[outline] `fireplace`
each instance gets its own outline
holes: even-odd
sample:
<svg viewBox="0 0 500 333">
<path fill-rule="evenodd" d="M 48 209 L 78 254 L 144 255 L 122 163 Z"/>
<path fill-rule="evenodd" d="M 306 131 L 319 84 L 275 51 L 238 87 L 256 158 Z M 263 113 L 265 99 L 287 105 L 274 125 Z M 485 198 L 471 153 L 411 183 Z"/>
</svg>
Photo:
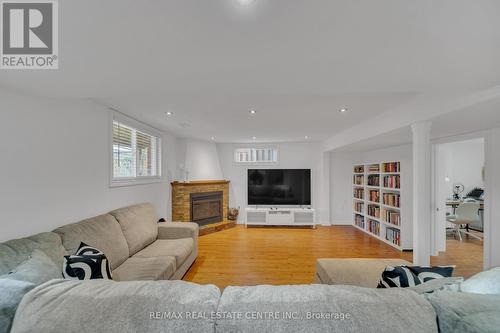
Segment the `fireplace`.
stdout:
<svg viewBox="0 0 500 333">
<path fill-rule="evenodd" d="M 201 226 L 209 224 L 223 221 L 223 191 L 215 191 L 217 192 L 212 192 L 190 193 L 190 213 L 191 221 L 196 223 Z"/>
<path fill-rule="evenodd" d="M 187 222 L 197 222 L 204 227 L 209 226 L 203 223 L 205 218 L 212 214 L 206 214 L 202 211 L 217 211 L 222 210 L 220 219 L 213 219 L 219 222 L 206 222 L 209 224 L 217 224 L 221 222 L 227 221 L 227 214 L 229 207 L 229 181 L 225 180 L 196 180 L 198 181 L 182 182 L 175 181 L 171 183 L 172 189 L 172 221 Z M 215 201 L 215 193 L 218 197 L 222 192 L 222 202 L 219 209 L 217 202 L 209 204 L 203 201 Z M 213 214 L 212 219 L 217 214 Z M 193 213 L 193 206 L 194 208 L 194 216 Z"/>
</svg>

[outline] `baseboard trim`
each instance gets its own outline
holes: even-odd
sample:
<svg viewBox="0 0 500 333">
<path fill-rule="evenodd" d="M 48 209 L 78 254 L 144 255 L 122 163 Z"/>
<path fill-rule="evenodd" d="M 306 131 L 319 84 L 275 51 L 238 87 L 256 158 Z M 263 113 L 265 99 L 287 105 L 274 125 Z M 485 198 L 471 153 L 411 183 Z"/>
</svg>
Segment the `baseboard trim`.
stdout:
<svg viewBox="0 0 500 333">
<path fill-rule="evenodd" d="M 350 225 L 352 224 L 352 220 L 350 219 L 342 218 L 338 218 L 340 219 L 334 219 L 332 223 L 332 225 Z"/>
</svg>

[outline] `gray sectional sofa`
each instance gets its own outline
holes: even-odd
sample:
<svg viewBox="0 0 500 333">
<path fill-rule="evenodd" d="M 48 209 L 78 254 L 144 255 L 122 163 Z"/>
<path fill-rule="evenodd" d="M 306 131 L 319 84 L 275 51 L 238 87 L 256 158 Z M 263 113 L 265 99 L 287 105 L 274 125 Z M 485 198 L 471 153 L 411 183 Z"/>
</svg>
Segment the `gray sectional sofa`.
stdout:
<svg viewBox="0 0 500 333">
<path fill-rule="evenodd" d="M 184 222 L 159 222 L 154 209 L 150 204 L 140 204 L 115 210 L 103 215 L 95 217 L 76 223 L 63 226 L 52 231 L 60 236 L 63 246 L 68 253 L 75 253 L 81 241 L 95 247 L 104 252 L 109 260 L 113 275 L 113 279 L 119 281 L 156 280 L 178 279 L 182 278 L 197 257 L 198 225 L 194 223 Z"/>
<path fill-rule="evenodd" d="M 139 204 L 115 210 L 109 213 L 57 228 L 52 232 L 48 232 L 21 239 L 13 240 L 0 244 L 0 275 L 6 274 L 26 260 L 35 249 L 43 250 L 62 270 L 63 256 L 69 254 L 74 254 L 82 242 L 100 249 L 108 258 L 113 274 L 113 280 L 120 281 L 155 280 L 181 279 L 195 260 L 198 252 L 198 224 L 186 222 L 159 222 L 153 207 L 149 204 Z"/>
<path fill-rule="evenodd" d="M 198 226 L 190 223 L 158 223 L 152 205 L 142 204 L 116 210 L 107 214 L 58 228 L 54 231 L 0 244 L 0 288 L 3 294 L 0 300 L 0 332 L 7 332 L 11 324 L 13 332 L 118 332 L 390 332 L 495 332 L 500 325 L 500 295 L 475 295 L 446 290 L 446 282 L 436 286 L 411 290 L 405 289 L 375 289 L 356 286 L 319 284 L 311 285 L 279 286 L 227 287 L 223 292 L 214 285 L 202 285 L 176 280 L 182 277 L 196 258 Z M 81 242 L 97 247 L 106 254 L 112 267 L 114 280 L 65 280 L 61 278 L 63 256 L 75 252 Z M 20 268 L 41 255 L 46 258 L 42 269 L 24 269 L 23 276 L 30 282 L 12 281 L 6 274 L 14 270 L 13 276 L 21 272 Z M 330 268 L 340 263 L 324 262 L 322 277 L 329 276 L 330 282 L 338 282 L 354 274 L 332 275 Z M 498 273 L 492 272 L 486 285 L 491 286 L 495 280 L 499 290 Z M 467 311 L 475 301 L 472 315 Z M 339 266 L 348 269 L 347 263 L 341 262 Z M 435 290 L 430 297 L 423 294 Z M 17 287 L 21 295 L 12 292 Z M 485 283 L 480 281 L 478 285 L 484 287 Z M 10 317 L 7 311 L 13 309 Z"/>
</svg>

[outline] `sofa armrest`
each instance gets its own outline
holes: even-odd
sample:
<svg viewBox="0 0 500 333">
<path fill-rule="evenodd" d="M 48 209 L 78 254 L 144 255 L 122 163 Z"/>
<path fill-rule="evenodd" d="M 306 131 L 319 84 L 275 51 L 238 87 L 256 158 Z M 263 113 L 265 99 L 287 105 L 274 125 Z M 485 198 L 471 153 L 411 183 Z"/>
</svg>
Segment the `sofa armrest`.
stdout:
<svg viewBox="0 0 500 333">
<path fill-rule="evenodd" d="M 317 259 L 316 266 L 317 281 L 323 284 L 338 285 L 350 285 L 371 288 L 376 288 L 381 277 L 382 273 L 387 266 L 409 265 L 412 266 L 410 262 L 401 259 L 365 258 L 327 258 L 325 259 Z"/>
<path fill-rule="evenodd" d="M 198 238 L 199 228 L 198 224 L 190 222 L 159 222 L 158 225 L 158 239 L 172 239 L 189 238 L 193 238 L 196 242 Z"/>
</svg>

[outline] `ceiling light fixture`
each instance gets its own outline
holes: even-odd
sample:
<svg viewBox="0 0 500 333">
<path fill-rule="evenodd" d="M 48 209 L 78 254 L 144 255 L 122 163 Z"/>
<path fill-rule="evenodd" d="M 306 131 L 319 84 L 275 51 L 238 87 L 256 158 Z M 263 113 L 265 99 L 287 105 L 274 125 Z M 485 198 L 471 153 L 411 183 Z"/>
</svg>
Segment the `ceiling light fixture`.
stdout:
<svg viewBox="0 0 500 333">
<path fill-rule="evenodd" d="M 255 115 L 257 112 L 253 109 L 252 108 L 249 112 L 250 114 Z"/>
<path fill-rule="evenodd" d="M 253 136 L 252 139 L 255 140 L 258 138 L 255 136 Z"/>
<path fill-rule="evenodd" d="M 309 136 L 305 135 L 304 137 L 307 141 L 309 138 Z"/>
<path fill-rule="evenodd" d="M 212 141 L 215 140 L 215 136 L 211 136 L 211 139 Z"/>
<path fill-rule="evenodd" d="M 338 111 L 341 113 L 344 113 L 348 111 L 348 109 L 346 108 L 342 108 Z"/>
<path fill-rule="evenodd" d="M 169 111 L 167 111 L 166 114 L 168 116 L 172 116 L 173 114 L 173 112 Z"/>
</svg>

